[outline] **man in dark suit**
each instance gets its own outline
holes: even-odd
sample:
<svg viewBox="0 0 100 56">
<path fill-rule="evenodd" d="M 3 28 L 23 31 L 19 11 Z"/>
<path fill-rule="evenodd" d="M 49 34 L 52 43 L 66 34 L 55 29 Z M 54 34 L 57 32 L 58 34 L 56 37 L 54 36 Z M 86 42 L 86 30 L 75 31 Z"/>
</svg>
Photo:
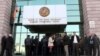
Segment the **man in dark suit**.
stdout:
<svg viewBox="0 0 100 56">
<path fill-rule="evenodd" d="M 35 47 L 34 50 L 35 54 L 34 52 L 35 56 L 38 56 L 39 44 L 39 36 L 36 36 L 34 40 Z"/>
<path fill-rule="evenodd" d="M 0 56 L 3 56 L 6 48 L 6 36 L 3 36 L 1 40 L 1 52 Z"/>
<path fill-rule="evenodd" d="M 9 35 L 6 40 L 6 56 L 12 56 L 13 49 L 14 41 L 12 35 L 13 34 L 9 34 Z"/>
<path fill-rule="evenodd" d="M 73 51 L 72 55 L 75 56 L 79 56 L 78 49 L 78 44 L 80 40 L 79 41 L 79 36 L 76 35 L 76 32 L 73 32 L 73 36 L 71 38 L 71 43 L 73 44 L 73 48 L 72 53 Z"/>
<path fill-rule="evenodd" d="M 41 54 L 42 52 L 42 56 L 47 56 L 47 52 L 48 40 L 46 36 L 43 36 L 43 39 L 41 40 L 42 50 Z"/>
<path fill-rule="evenodd" d="M 62 51 L 61 49 L 63 45 L 63 42 L 61 38 L 61 35 L 57 33 L 55 36 L 55 39 L 54 44 L 56 48 L 55 47 L 56 55 L 57 56 L 62 56 L 61 50 Z"/>
<path fill-rule="evenodd" d="M 31 49 L 30 53 L 31 51 L 31 56 L 34 56 L 34 46 L 35 48 L 34 40 L 34 36 L 32 36 L 31 41 Z"/>
<path fill-rule="evenodd" d="M 63 40 L 64 46 L 65 56 L 69 56 L 69 47 L 68 49 L 69 43 L 69 36 L 67 36 L 67 32 L 65 32 L 64 35 Z"/>
<path fill-rule="evenodd" d="M 26 56 L 30 56 L 31 54 L 31 40 L 30 35 L 27 35 L 27 39 L 26 37 L 24 44 L 25 42 L 25 46 Z"/>
</svg>

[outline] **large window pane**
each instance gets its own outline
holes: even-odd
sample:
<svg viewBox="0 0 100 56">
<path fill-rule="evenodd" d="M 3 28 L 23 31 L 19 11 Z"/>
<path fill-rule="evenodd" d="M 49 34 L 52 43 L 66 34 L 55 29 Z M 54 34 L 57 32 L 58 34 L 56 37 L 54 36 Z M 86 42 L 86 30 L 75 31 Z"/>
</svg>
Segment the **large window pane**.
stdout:
<svg viewBox="0 0 100 56">
<path fill-rule="evenodd" d="M 16 28 L 16 32 L 21 32 L 21 26 L 17 26 Z"/>
<path fill-rule="evenodd" d="M 29 5 L 42 5 L 46 4 L 46 0 L 31 0 L 33 1 L 29 1 Z"/>
<path fill-rule="evenodd" d="M 54 4 L 52 5 L 59 4 L 64 4 L 64 0 L 47 0 L 47 4 Z"/>
<path fill-rule="evenodd" d="M 22 27 L 22 32 L 27 32 L 27 28 L 23 26 Z"/>
<path fill-rule="evenodd" d="M 30 0 L 15 0 L 18 1 L 32 1 Z"/>
<path fill-rule="evenodd" d="M 68 22 L 80 22 L 81 20 L 80 21 L 80 16 L 69 16 L 71 17 L 67 17 Z"/>
<path fill-rule="evenodd" d="M 27 34 L 25 33 L 21 33 L 21 45 L 23 46 L 24 45 L 24 41 L 27 36 Z"/>
<path fill-rule="evenodd" d="M 79 34 L 79 25 L 67 25 L 65 31 L 71 34 L 71 36 L 73 32 L 76 32 L 78 36 Z M 74 28 L 74 29 L 73 30 L 73 28 Z"/>
<path fill-rule="evenodd" d="M 19 53 L 20 47 L 20 33 L 16 33 L 15 40 L 16 38 L 15 43 L 15 49 L 16 49 L 15 53 Z"/>
<path fill-rule="evenodd" d="M 79 5 L 67 5 L 67 10 L 79 10 Z"/>
<path fill-rule="evenodd" d="M 16 2 L 17 6 L 24 6 L 28 4 L 28 1 L 20 1 Z"/>
<path fill-rule="evenodd" d="M 78 11 L 67 11 L 67 14 L 68 16 L 73 15 L 80 15 L 80 12 Z"/>
<path fill-rule="evenodd" d="M 79 4 L 79 0 L 66 0 L 66 4 Z"/>
<path fill-rule="evenodd" d="M 24 43 L 25 39 L 27 36 L 27 34 L 25 33 L 21 33 L 21 40 L 20 51 L 22 54 L 25 54 L 25 47 Z"/>
</svg>

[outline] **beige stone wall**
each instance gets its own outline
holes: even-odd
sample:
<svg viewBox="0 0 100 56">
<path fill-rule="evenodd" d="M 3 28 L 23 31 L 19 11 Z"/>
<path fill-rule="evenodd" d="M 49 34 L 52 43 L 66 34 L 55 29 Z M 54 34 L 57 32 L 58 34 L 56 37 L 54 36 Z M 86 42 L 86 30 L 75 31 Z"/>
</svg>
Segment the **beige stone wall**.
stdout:
<svg viewBox="0 0 100 56">
<path fill-rule="evenodd" d="M 100 37 L 100 0 L 82 0 L 83 11 L 84 19 L 84 32 L 87 34 L 92 32 L 95 33 Z M 94 21 L 95 23 L 95 27 L 94 28 L 90 28 L 89 20 L 90 21 Z"/>
<path fill-rule="evenodd" d="M 10 33 L 10 14 L 11 14 L 11 5 L 12 5 L 12 0 L 0 0 L 0 40 L 1 40 L 1 38 L 4 34 L 7 34 Z M 0 41 L 1 42 L 1 41 Z"/>
</svg>

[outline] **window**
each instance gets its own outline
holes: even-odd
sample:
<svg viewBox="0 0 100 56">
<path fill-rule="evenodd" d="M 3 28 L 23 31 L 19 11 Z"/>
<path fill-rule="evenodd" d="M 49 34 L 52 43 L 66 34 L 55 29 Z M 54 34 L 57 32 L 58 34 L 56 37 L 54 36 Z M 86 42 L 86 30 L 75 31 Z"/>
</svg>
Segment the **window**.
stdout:
<svg viewBox="0 0 100 56">
<path fill-rule="evenodd" d="M 16 2 L 17 6 L 23 6 L 28 5 L 28 1 L 18 1 Z"/>
<path fill-rule="evenodd" d="M 68 19 L 67 18 L 68 22 L 80 22 L 81 20 L 80 21 L 80 16 L 69 16 L 67 17 Z"/>
<path fill-rule="evenodd" d="M 79 17 L 80 13 L 79 11 L 67 11 L 67 15 L 69 16 L 73 16 L 78 15 Z"/>
<path fill-rule="evenodd" d="M 45 5 L 46 4 L 46 0 L 31 0 L 33 1 L 29 1 L 29 5 Z"/>
<path fill-rule="evenodd" d="M 79 25 L 81 24 L 73 24 L 76 22 L 81 22 L 80 12 L 79 5 L 80 7 L 79 0 L 16 0 L 16 4 L 17 4 L 19 8 L 21 6 L 22 13 L 23 12 L 23 6 L 30 5 L 47 5 L 45 4 L 50 5 L 58 5 L 66 3 L 67 11 L 66 9 L 67 13 L 67 16 L 66 14 L 67 18 L 67 21 L 73 23 L 71 25 L 67 25 L 65 29 L 66 32 L 68 32 L 68 35 L 72 35 L 72 34 L 74 31 L 78 34 L 76 35 L 80 35 L 80 29 Z M 20 25 L 15 26 L 18 27 L 16 29 L 16 33 L 15 40 L 16 38 L 15 45 L 16 51 L 15 52 L 19 53 L 19 52 L 23 54 L 25 53 L 25 50 L 24 41 L 28 34 L 29 36 L 30 34 L 30 37 L 34 36 L 34 39 L 38 34 L 40 38 L 39 39 L 40 42 L 41 40 L 45 34 L 46 33 L 39 33 L 41 34 L 35 33 L 30 32 L 28 28 L 27 28 L 22 25 L 18 26 Z M 18 20 L 19 11 L 16 16 L 15 23 L 19 23 L 17 22 Z M 23 13 L 21 14 L 20 19 L 20 23 L 22 23 L 22 19 L 24 19 L 22 17 Z"/>
<path fill-rule="evenodd" d="M 80 36 L 79 31 L 79 25 L 67 25 L 65 31 L 69 33 L 67 34 L 71 34 L 71 36 L 73 32 L 76 32 L 78 36 L 79 34 Z M 73 30 L 73 28 L 74 28 L 74 29 Z"/>
<path fill-rule="evenodd" d="M 79 5 L 67 5 L 67 9 L 68 11 L 72 10 L 76 10 L 79 11 Z"/>
<path fill-rule="evenodd" d="M 58 0 L 60 1 L 56 0 L 47 0 L 47 4 L 51 5 L 54 4 L 52 5 L 60 4 L 64 4 L 64 0 Z"/>
<path fill-rule="evenodd" d="M 26 33 L 27 32 L 27 28 L 24 26 L 22 26 L 22 28 L 21 32 L 25 32 Z"/>
<path fill-rule="evenodd" d="M 79 4 L 79 0 L 66 0 L 66 4 Z"/>
<path fill-rule="evenodd" d="M 16 33 L 19 32 L 21 32 L 21 26 L 16 26 Z"/>
<path fill-rule="evenodd" d="M 18 53 L 20 50 L 20 39 L 21 41 L 20 36 L 21 34 L 20 33 L 16 33 L 16 35 L 15 40 L 16 38 L 15 42 L 16 44 L 15 45 L 15 49 L 16 49 L 15 53 Z"/>
<path fill-rule="evenodd" d="M 20 45 L 20 51 L 23 55 L 25 52 L 25 47 L 24 43 L 26 36 L 27 38 L 27 33 L 21 33 L 21 35 L 20 40 L 21 38 Z"/>
</svg>

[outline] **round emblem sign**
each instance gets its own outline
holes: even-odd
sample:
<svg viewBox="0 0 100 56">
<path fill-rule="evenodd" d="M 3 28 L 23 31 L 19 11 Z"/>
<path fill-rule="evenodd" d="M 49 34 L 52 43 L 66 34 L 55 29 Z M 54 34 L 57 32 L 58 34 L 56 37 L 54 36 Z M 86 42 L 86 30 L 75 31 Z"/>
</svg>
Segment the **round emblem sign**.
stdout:
<svg viewBox="0 0 100 56">
<path fill-rule="evenodd" d="M 42 7 L 39 12 L 41 16 L 45 17 L 49 15 L 50 11 L 47 7 Z"/>
</svg>

